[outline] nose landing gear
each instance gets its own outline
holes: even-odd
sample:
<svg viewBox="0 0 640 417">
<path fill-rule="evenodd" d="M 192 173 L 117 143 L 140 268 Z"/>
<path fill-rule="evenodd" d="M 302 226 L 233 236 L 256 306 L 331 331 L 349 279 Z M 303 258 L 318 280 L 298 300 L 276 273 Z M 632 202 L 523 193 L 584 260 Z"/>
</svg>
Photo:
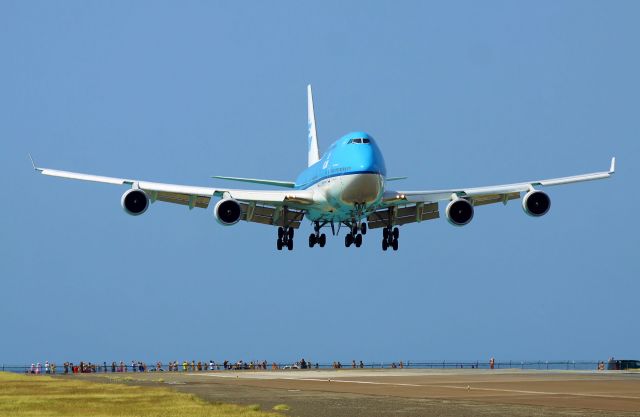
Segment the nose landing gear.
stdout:
<svg viewBox="0 0 640 417">
<path fill-rule="evenodd" d="M 361 225 L 354 221 L 350 226 L 350 232 L 345 237 L 345 246 L 350 247 L 353 243 L 358 248 L 362 245 L 363 241 L 363 235 L 366 234 L 367 228 L 366 223 L 362 222 Z"/>
<path fill-rule="evenodd" d="M 320 234 L 320 227 L 319 222 L 315 222 L 314 231 L 314 233 L 310 234 L 309 239 L 309 247 L 314 247 L 317 243 L 321 248 L 325 246 L 326 242 L 326 236 L 324 233 Z"/>
</svg>

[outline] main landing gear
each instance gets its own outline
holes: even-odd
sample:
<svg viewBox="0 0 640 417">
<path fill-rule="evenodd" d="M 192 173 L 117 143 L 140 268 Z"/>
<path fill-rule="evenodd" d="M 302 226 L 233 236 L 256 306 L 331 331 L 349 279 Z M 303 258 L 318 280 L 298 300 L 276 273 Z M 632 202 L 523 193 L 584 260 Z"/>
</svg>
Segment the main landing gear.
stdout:
<svg viewBox="0 0 640 417">
<path fill-rule="evenodd" d="M 361 223 L 358 227 L 358 223 L 354 223 L 351 227 L 351 231 L 345 237 L 345 247 L 350 247 L 353 243 L 357 247 L 361 247 L 363 240 L 363 236 L 367 231 L 367 227 L 366 223 Z"/>
<path fill-rule="evenodd" d="M 309 247 L 311 248 L 318 244 L 321 248 L 325 246 L 326 242 L 326 236 L 324 233 L 320 234 L 320 226 L 318 222 L 315 222 L 314 231 L 314 233 L 310 234 L 309 239 Z"/>
<path fill-rule="evenodd" d="M 393 228 L 389 227 L 385 227 L 383 230 L 382 248 L 384 252 L 390 247 L 395 251 L 399 250 L 398 249 L 399 228 L 397 227 Z"/>
<path fill-rule="evenodd" d="M 285 246 L 290 252 L 293 248 L 294 229 L 291 227 L 278 227 L 277 249 L 282 250 Z"/>
</svg>

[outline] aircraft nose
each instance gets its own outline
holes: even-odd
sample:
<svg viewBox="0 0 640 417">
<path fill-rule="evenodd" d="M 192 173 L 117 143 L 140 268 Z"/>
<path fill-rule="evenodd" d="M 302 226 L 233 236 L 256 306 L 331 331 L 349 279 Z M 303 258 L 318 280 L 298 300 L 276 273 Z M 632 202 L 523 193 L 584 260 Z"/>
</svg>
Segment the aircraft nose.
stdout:
<svg viewBox="0 0 640 417">
<path fill-rule="evenodd" d="M 377 159 L 374 150 L 368 147 L 362 151 L 358 159 L 357 166 L 358 171 L 378 173 L 380 169 L 379 168 Z"/>
</svg>

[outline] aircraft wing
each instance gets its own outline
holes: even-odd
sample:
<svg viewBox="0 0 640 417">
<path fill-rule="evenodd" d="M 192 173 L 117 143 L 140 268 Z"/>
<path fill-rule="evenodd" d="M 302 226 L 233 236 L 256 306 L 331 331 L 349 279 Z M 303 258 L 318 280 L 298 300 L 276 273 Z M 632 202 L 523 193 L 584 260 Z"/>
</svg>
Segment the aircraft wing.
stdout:
<svg viewBox="0 0 640 417">
<path fill-rule="evenodd" d="M 34 169 L 47 176 L 118 185 L 129 185 L 134 188 L 138 188 L 146 192 L 152 202 L 161 201 L 193 207 L 207 208 L 212 197 L 219 197 L 232 198 L 248 204 L 258 204 L 279 207 L 285 205 L 300 209 L 313 202 L 313 196 L 311 192 L 303 190 L 272 191 L 268 190 L 249 190 L 193 186 L 145 181 L 141 180 L 110 177 L 51 169 L 38 167 L 34 165 Z"/>
<path fill-rule="evenodd" d="M 390 222 L 390 216 L 392 216 L 394 225 L 398 225 L 440 218 L 438 203 L 442 201 L 448 201 L 458 198 L 466 199 L 474 206 L 498 203 L 507 204 L 508 200 L 520 199 L 520 192 L 528 192 L 538 187 L 559 185 L 608 178 L 615 172 L 615 158 L 612 158 L 609 171 L 598 172 L 574 176 L 509 184 L 481 187 L 418 191 L 386 191 L 383 197 L 381 208 L 368 216 L 368 224 L 370 228 L 386 227 Z"/>
<path fill-rule="evenodd" d="M 505 202 L 511 199 L 519 198 L 519 193 L 523 192 L 527 192 L 539 186 L 544 187 L 603 179 L 607 178 L 614 174 L 615 170 L 615 157 L 612 158 L 609 171 L 597 172 L 567 177 L 523 182 L 518 183 L 480 187 L 450 189 L 438 190 L 416 191 L 387 191 L 383 197 L 383 202 L 388 206 L 393 206 L 414 203 L 435 203 L 443 201 L 451 200 L 454 195 L 458 197 L 468 199 L 472 201 L 474 205 L 489 204 L 499 202 Z"/>
</svg>

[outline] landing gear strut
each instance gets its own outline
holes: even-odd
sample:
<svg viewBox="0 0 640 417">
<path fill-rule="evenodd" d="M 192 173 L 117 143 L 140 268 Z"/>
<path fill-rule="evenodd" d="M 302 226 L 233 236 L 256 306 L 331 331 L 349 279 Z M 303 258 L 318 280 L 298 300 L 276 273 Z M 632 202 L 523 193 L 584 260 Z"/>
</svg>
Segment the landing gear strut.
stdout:
<svg viewBox="0 0 640 417">
<path fill-rule="evenodd" d="M 326 236 L 324 233 L 320 234 L 320 226 L 319 222 L 316 221 L 314 227 L 314 233 L 310 234 L 309 237 L 309 247 L 314 247 L 317 243 L 321 248 L 325 246 L 326 242 Z"/>
<path fill-rule="evenodd" d="M 399 229 L 398 227 L 392 228 L 389 226 L 383 229 L 382 249 L 385 251 L 390 247 L 395 251 L 399 250 L 398 249 Z"/>
</svg>

